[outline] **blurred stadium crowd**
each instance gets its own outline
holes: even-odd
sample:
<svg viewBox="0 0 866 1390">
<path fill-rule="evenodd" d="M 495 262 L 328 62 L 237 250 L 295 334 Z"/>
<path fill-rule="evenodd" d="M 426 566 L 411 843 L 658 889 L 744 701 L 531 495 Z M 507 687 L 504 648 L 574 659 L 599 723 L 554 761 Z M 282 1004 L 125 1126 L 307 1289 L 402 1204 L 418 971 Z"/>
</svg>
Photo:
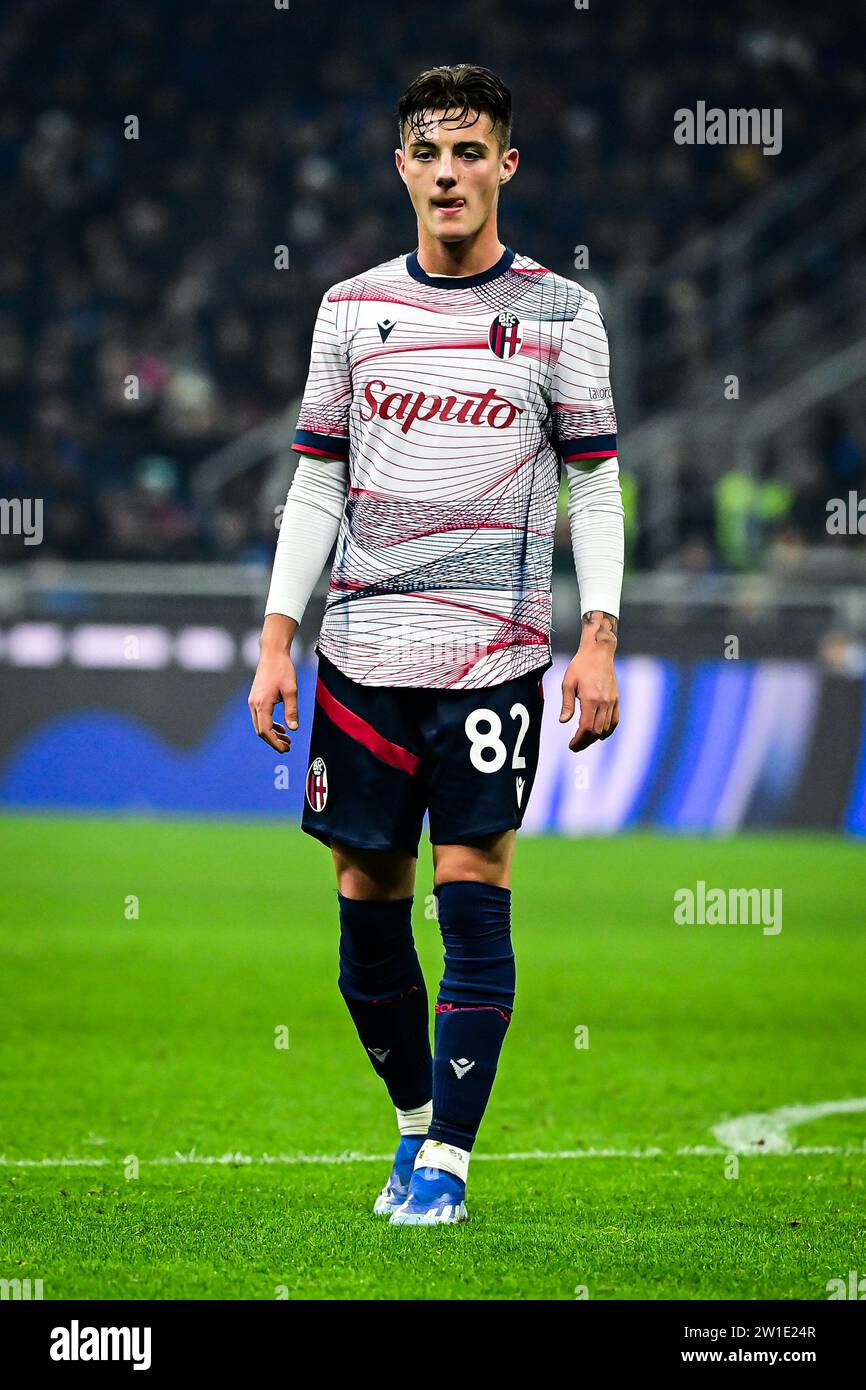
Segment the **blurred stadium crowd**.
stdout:
<svg viewBox="0 0 866 1390">
<path fill-rule="evenodd" d="M 93 9 L 59 0 L 20 0 L 0 17 L 0 178 L 3 184 L 0 268 L 0 495 L 44 498 L 46 536 L 39 553 L 74 558 L 269 560 L 274 542 L 273 515 L 261 503 L 262 473 L 248 474 L 208 513 L 195 507 L 188 483 L 197 464 L 215 449 L 284 409 L 303 387 L 313 317 L 325 286 L 416 245 L 414 214 L 393 165 L 396 98 L 416 72 L 436 62 L 483 61 L 503 74 L 513 89 L 521 170 L 500 211 L 502 239 L 572 278 L 575 242 L 592 247 L 593 272 L 610 282 L 653 264 L 739 209 L 753 194 L 802 166 L 863 116 L 863 23 L 852 7 L 738 0 L 712 7 L 612 0 L 600 10 L 578 11 L 563 0 L 468 0 L 447 17 L 447 43 L 436 38 L 436 18 L 392 4 L 246 6 L 214 0 L 187 10 L 162 0 Z M 806 486 L 792 486 L 770 452 L 757 479 L 689 479 L 677 524 L 677 552 L 696 538 L 705 551 L 699 568 L 744 568 L 788 528 L 817 541 L 826 538 L 824 499 L 863 484 L 863 452 L 842 415 L 826 413 L 815 420 L 810 445 L 817 465 Z M 696 103 L 784 108 L 784 159 L 763 157 L 755 147 L 675 146 L 672 111 Z M 275 269 L 274 247 L 289 247 L 290 269 Z M 141 384 L 135 400 L 124 386 L 130 376 Z"/>
</svg>

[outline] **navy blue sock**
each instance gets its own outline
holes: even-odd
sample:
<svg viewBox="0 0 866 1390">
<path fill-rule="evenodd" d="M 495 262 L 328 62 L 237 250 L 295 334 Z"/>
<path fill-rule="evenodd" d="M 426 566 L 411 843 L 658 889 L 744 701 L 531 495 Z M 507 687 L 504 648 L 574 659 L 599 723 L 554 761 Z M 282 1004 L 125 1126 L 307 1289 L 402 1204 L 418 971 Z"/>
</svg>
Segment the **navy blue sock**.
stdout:
<svg viewBox="0 0 866 1390">
<path fill-rule="evenodd" d="M 412 897 L 398 900 L 358 900 L 347 898 L 338 892 L 341 931 L 339 986 L 364 1047 L 377 1073 L 382 1077 L 395 1107 L 412 1110 L 429 1102 L 432 1092 L 432 1064 L 427 991 L 413 939 L 411 924 Z"/>
<path fill-rule="evenodd" d="M 490 1096 L 497 1069 L 499 1056 L 512 1014 L 515 989 L 515 965 L 510 928 L 511 890 L 494 885 L 468 881 L 447 883 L 434 889 L 438 903 L 439 924 L 445 949 L 445 969 L 436 1006 L 433 1075 L 433 1121 L 428 1136 L 471 1151 Z"/>
</svg>

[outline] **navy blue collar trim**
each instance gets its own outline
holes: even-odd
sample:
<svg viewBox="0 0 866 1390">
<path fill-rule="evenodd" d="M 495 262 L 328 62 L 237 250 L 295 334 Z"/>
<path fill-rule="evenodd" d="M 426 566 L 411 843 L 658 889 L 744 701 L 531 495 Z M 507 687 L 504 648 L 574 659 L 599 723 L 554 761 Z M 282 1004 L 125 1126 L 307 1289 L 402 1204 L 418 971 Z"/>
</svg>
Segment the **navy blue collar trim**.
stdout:
<svg viewBox="0 0 866 1390">
<path fill-rule="evenodd" d="M 428 274 L 419 264 L 417 248 L 406 256 L 406 269 L 413 278 L 422 283 L 434 287 L 460 289 L 481 285 L 498 277 L 510 268 L 516 254 L 514 249 L 506 247 L 498 262 L 483 272 L 474 275 L 463 277 L 436 276 Z"/>
</svg>

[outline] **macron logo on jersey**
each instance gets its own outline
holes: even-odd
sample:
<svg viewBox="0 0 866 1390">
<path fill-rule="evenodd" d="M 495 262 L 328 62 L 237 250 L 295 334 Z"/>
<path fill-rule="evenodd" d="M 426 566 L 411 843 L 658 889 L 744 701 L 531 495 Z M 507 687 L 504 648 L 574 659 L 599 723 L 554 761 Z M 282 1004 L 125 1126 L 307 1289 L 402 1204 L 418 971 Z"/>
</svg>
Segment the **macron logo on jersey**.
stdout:
<svg viewBox="0 0 866 1390">
<path fill-rule="evenodd" d="M 396 321 L 386 319 L 377 322 L 377 326 L 379 330 L 382 343 L 385 343 L 396 325 Z"/>
<path fill-rule="evenodd" d="M 437 420 L 472 425 L 486 425 L 494 429 L 507 429 L 517 416 L 524 414 L 524 409 L 499 396 L 492 387 L 483 392 L 466 390 L 443 396 L 422 392 L 392 391 L 384 381 L 374 379 L 364 387 L 364 404 L 359 408 L 360 418 L 366 422 L 376 417 L 386 420 L 399 420 L 401 432 L 408 433 L 415 421 Z"/>
</svg>

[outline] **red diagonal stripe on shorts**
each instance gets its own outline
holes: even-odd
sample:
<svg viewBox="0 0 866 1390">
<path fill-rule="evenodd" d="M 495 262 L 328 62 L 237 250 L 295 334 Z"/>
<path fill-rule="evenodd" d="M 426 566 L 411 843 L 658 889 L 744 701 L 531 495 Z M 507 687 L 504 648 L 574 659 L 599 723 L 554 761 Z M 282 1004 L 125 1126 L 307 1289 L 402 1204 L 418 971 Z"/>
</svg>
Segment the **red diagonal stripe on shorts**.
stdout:
<svg viewBox="0 0 866 1390">
<path fill-rule="evenodd" d="M 317 680 L 316 699 L 333 722 L 351 737 L 360 742 L 384 762 L 412 776 L 419 774 L 420 757 L 407 749 L 385 738 L 367 721 L 352 711 L 332 695 L 319 676 Z"/>
</svg>

